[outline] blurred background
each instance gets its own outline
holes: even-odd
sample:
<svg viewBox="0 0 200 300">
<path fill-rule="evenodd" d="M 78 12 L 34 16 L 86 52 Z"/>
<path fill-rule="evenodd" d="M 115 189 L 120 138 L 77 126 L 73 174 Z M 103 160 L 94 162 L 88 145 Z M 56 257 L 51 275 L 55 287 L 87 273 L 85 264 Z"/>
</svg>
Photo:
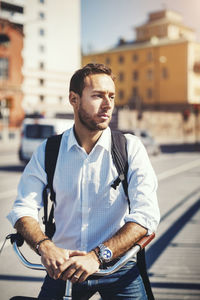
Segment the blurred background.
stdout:
<svg viewBox="0 0 200 300">
<path fill-rule="evenodd" d="M 58 133 L 73 125 L 72 110 L 68 102 L 68 94 L 69 80 L 75 70 L 90 62 L 104 63 L 110 67 L 116 76 L 116 106 L 111 124 L 112 128 L 138 135 L 142 140 L 148 152 L 159 181 L 158 197 L 161 211 L 161 222 L 156 239 L 148 249 L 147 254 L 149 273 L 156 299 L 200 300 L 200 245 L 199 241 L 200 205 L 200 187 L 199 183 L 200 171 L 200 20 L 200 0 L 56 0 L 0 0 L 0 200 L 1 205 L 0 214 L 1 220 L 0 247 L 6 234 L 13 231 L 6 217 L 16 196 L 17 186 L 22 172 L 33 151 L 42 140 L 52 134 Z M 15 295 L 36 296 L 43 277 L 25 269 L 16 262 L 11 248 L 8 243 L 5 250 L 0 257 L 0 281 L 1 299 L 6 300 Z"/>
<path fill-rule="evenodd" d="M 24 117 L 41 115 L 47 117 L 59 117 L 68 118 L 72 112 L 68 102 L 68 86 L 70 77 L 76 69 L 89 62 L 102 62 L 111 67 L 117 78 L 116 82 L 117 90 L 115 115 L 112 126 L 125 130 L 142 129 L 148 129 L 155 138 L 161 143 L 177 142 L 182 143 L 198 143 L 200 139 L 200 29 L 199 13 L 200 5 L 199 0 L 155 0 L 149 1 L 123 0 L 77 0 L 73 1 L 61 0 L 56 2 L 49 0 L 0 0 L 0 135 L 1 141 L 7 138 L 14 138 Z"/>
</svg>

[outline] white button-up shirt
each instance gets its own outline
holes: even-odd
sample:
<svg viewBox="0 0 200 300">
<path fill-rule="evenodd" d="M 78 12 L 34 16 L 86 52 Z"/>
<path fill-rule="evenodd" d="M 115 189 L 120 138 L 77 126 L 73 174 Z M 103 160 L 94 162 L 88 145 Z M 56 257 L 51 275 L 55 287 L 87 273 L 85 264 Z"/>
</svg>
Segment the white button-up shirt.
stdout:
<svg viewBox="0 0 200 300">
<path fill-rule="evenodd" d="M 109 127 L 105 130 L 92 150 L 89 154 L 78 144 L 72 128 L 64 133 L 62 139 L 55 172 L 53 184 L 56 195 L 56 204 L 54 213 L 56 225 L 56 230 L 53 239 L 56 245 L 63 248 L 84 250 L 89 251 L 112 236 L 127 222 L 135 222 L 147 228 L 149 234 L 155 231 L 159 222 L 159 211 L 156 194 L 157 184 L 157 180 L 144 146 L 136 136 L 126 134 L 127 144 L 129 169 L 127 178 L 128 182 L 128 191 L 131 210 L 128 209 L 128 203 L 121 183 L 116 190 L 110 186 L 118 176 L 117 171 L 112 159 L 111 152 L 111 133 Z M 24 216 L 30 216 L 38 220 L 38 212 L 43 206 L 42 193 L 44 188 L 47 183 L 47 177 L 44 169 L 45 141 L 39 146 L 26 167 L 20 181 L 18 188 L 18 194 L 12 210 L 8 216 L 9 221 L 14 225 L 18 219 Z"/>
</svg>

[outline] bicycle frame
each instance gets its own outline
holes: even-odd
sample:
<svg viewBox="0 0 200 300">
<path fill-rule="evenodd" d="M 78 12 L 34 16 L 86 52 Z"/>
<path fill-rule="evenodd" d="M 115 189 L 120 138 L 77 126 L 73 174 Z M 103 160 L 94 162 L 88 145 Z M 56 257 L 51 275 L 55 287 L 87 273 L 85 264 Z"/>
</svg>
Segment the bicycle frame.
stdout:
<svg viewBox="0 0 200 300">
<path fill-rule="evenodd" d="M 154 238 L 155 237 L 155 233 L 152 234 L 144 237 L 134 244 L 134 246 L 129 250 L 125 253 L 125 255 L 120 258 L 114 265 L 106 269 L 100 269 L 95 273 L 92 275 L 99 276 L 104 276 L 112 274 L 118 270 L 122 267 L 133 257 L 142 249 L 148 245 Z M 35 270 L 41 270 L 46 271 L 45 267 L 41 264 L 34 264 L 28 261 L 24 256 L 19 249 L 19 247 L 17 244 L 17 240 L 12 241 L 11 239 L 13 246 L 14 251 L 17 255 L 20 260 L 20 262 L 26 267 Z M 71 300 L 72 298 L 72 284 L 68 279 L 66 283 L 65 295 L 62 300 Z"/>
</svg>

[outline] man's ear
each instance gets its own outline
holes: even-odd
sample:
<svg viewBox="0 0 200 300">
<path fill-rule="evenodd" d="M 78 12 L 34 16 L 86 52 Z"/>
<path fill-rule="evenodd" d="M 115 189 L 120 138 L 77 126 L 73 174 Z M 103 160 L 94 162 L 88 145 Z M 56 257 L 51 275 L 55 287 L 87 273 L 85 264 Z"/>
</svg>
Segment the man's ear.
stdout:
<svg viewBox="0 0 200 300">
<path fill-rule="evenodd" d="M 72 91 L 70 91 L 69 95 L 69 99 L 70 103 L 72 106 L 76 106 L 78 102 L 78 94 Z"/>
</svg>

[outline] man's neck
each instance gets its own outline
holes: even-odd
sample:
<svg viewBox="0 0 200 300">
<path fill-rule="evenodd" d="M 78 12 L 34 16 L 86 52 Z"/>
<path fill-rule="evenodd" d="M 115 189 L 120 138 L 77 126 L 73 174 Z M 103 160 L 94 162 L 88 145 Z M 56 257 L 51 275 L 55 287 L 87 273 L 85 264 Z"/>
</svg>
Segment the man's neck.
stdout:
<svg viewBox="0 0 200 300">
<path fill-rule="evenodd" d="M 95 145 L 99 139 L 103 131 L 100 130 L 96 131 L 92 131 L 82 127 L 80 130 L 79 127 L 75 125 L 74 128 L 74 133 L 77 140 L 77 141 L 81 147 L 83 147 L 88 154 L 90 153 Z"/>
</svg>

